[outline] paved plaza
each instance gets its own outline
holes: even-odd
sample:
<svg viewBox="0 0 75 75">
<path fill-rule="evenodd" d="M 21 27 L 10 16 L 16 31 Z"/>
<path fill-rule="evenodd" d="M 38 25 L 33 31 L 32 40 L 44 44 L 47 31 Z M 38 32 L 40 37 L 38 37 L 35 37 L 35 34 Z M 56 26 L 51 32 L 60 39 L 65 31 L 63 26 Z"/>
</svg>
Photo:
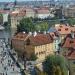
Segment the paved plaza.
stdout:
<svg viewBox="0 0 75 75">
<path fill-rule="evenodd" d="M 8 52 L 6 46 L 5 48 L 5 44 L 2 39 L 1 41 L 0 39 L 0 75 L 21 75 L 20 70 L 21 69 L 17 67 L 15 63 L 11 58 Z"/>
</svg>

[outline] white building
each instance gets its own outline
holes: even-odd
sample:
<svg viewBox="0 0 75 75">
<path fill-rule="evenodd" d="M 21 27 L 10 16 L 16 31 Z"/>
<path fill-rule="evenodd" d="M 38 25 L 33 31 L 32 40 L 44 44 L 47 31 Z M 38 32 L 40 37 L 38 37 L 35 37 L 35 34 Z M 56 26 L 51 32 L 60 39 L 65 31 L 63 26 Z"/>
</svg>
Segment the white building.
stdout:
<svg viewBox="0 0 75 75">
<path fill-rule="evenodd" d="M 48 8 L 44 7 L 40 8 L 39 8 L 35 10 L 36 12 L 36 17 L 39 18 L 43 19 L 49 17 L 50 16 L 50 12 Z"/>
<path fill-rule="evenodd" d="M 8 13 L 4 13 L 3 16 L 3 23 L 8 22 Z"/>
</svg>

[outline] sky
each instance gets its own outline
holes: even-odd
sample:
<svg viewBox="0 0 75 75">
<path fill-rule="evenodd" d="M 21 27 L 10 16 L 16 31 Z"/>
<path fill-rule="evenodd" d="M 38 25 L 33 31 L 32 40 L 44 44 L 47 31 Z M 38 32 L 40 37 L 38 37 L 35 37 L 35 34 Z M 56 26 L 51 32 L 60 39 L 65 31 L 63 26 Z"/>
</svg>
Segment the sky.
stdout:
<svg viewBox="0 0 75 75">
<path fill-rule="evenodd" d="M 48 0 L 16 0 L 18 1 L 50 1 Z M 14 2 L 15 0 L 0 0 L 0 2 Z M 56 1 L 57 1 L 58 0 L 56 0 Z"/>
<path fill-rule="evenodd" d="M 11 2 L 16 1 L 14 0 L 0 0 L 0 2 Z M 18 1 L 37 1 L 35 0 L 16 0 Z M 41 0 L 36 0 L 39 1 Z M 45 1 L 47 0 L 43 0 Z"/>
</svg>

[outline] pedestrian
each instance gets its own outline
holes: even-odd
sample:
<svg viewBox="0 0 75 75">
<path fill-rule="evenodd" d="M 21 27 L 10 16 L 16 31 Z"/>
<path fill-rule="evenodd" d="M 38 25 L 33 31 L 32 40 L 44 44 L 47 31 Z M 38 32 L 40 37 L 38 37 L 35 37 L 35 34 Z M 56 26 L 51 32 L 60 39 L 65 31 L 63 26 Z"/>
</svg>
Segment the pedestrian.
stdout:
<svg viewBox="0 0 75 75">
<path fill-rule="evenodd" d="M 2 61 L 1 59 L 1 63 L 2 65 Z"/>
<path fill-rule="evenodd" d="M 8 68 L 7 66 L 7 70 L 8 72 Z"/>
<path fill-rule="evenodd" d="M 4 74 L 5 73 L 1 74 L 4 75 Z"/>
<path fill-rule="evenodd" d="M 13 66 L 13 70 L 14 72 L 14 68 Z"/>
<path fill-rule="evenodd" d="M 11 66 L 12 68 L 12 63 Z"/>
<path fill-rule="evenodd" d="M 4 66 L 3 62 L 2 65 L 3 66 Z"/>
<path fill-rule="evenodd" d="M 9 60 L 8 58 L 8 62 L 9 64 Z"/>
<path fill-rule="evenodd" d="M 8 61 L 11 63 L 11 60 Z"/>
<path fill-rule="evenodd" d="M 4 70 L 6 70 L 6 67 L 4 67 Z"/>
<path fill-rule="evenodd" d="M 6 74 L 7 75 L 7 71 Z"/>
</svg>

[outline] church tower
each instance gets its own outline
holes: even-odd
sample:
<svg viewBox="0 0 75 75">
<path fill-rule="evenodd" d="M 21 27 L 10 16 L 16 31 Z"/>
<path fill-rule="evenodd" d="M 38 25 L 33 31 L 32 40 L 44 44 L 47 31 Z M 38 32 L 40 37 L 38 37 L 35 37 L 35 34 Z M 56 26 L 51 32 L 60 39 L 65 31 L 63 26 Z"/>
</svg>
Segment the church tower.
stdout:
<svg viewBox="0 0 75 75">
<path fill-rule="evenodd" d="M 17 4 L 17 0 L 14 1 L 14 6 L 18 5 Z"/>
</svg>

